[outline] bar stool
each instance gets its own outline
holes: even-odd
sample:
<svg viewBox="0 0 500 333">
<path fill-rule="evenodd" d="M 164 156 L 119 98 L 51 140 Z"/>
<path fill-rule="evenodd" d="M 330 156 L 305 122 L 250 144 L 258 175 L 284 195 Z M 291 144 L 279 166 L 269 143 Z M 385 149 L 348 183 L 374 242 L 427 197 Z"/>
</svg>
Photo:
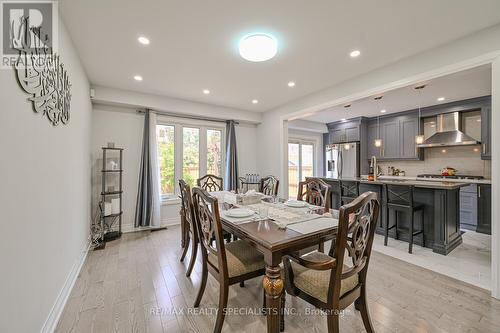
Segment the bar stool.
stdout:
<svg viewBox="0 0 500 333">
<path fill-rule="evenodd" d="M 341 206 L 342 206 L 349 203 L 353 201 L 358 197 L 359 197 L 359 185 L 357 181 L 342 181 L 341 179 L 340 184 L 340 192 Z"/>
<path fill-rule="evenodd" d="M 398 228 L 398 212 L 405 212 L 409 214 L 410 218 L 410 222 L 408 230 L 409 240 L 409 248 L 408 252 L 412 254 L 413 241 L 414 237 L 422 233 L 422 246 L 425 247 L 424 226 L 424 204 L 414 204 L 414 186 L 394 185 L 385 185 L 386 211 L 386 221 L 384 229 L 384 245 L 387 246 L 389 230 L 395 228 L 395 238 L 398 239 L 398 233 L 401 228 Z M 415 212 L 420 212 L 421 216 L 421 230 L 415 231 L 414 218 Z M 389 226 L 391 209 L 395 211 L 395 225 Z"/>
</svg>

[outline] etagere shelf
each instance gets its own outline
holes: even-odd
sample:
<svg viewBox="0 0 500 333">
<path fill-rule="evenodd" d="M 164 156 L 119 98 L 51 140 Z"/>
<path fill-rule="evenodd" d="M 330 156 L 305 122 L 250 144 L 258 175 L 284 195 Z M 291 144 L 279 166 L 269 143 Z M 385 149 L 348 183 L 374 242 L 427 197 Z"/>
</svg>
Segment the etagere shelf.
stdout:
<svg viewBox="0 0 500 333">
<path fill-rule="evenodd" d="M 122 186 L 123 164 L 123 148 L 118 148 L 102 147 L 102 161 L 103 161 L 101 173 L 102 181 L 100 208 L 101 237 L 102 243 L 114 240 L 121 237 L 122 233 L 122 217 L 123 213 L 122 206 L 122 200 L 123 190 Z M 105 206 L 108 199 L 119 199 L 119 208 L 118 212 L 113 212 L 106 214 Z M 107 165 L 108 159 L 109 158 L 108 153 L 112 151 L 117 151 L 119 154 L 117 168 L 110 169 Z M 118 189 L 109 190 L 108 186 L 108 176 L 113 174 L 118 174 Z M 113 156 L 112 159 L 117 158 Z"/>
</svg>

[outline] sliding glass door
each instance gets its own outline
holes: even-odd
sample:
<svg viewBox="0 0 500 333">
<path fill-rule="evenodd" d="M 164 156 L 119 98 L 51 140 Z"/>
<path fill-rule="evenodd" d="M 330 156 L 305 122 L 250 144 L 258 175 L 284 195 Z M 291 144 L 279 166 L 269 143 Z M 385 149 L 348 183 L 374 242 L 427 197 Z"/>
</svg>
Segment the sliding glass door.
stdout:
<svg viewBox="0 0 500 333">
<path fill-rule="evenodd" d="M 297 198 L 298 186 L 299 182 L 304 180 L 308 177 L 314 176 L 314 144 L 310 142 L 298 140 L 290 140 L 288 144 L 288 186 L 289 198 Z"/>
</svg>

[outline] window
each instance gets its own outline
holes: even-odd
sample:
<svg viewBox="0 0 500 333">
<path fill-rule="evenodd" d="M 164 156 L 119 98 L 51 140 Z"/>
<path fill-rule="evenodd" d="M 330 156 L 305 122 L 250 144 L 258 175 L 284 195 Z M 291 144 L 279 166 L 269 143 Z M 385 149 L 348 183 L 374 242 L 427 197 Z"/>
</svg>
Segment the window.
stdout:
<svg viewBox="0 0 500 333">
<path fill-rule="evenodd" d="M 179 122 L 180 118 L 161 117 L 157 126 L 158 158 L 159 163 L 162 199 L 176 198 L 179 191 L 178 186 L 178 179 L 183 179 L 191 186 L 196 185 L 196 181 L 199 177 L 209 173 L 219 176 L 223 176 L 223 171 L 222 166 L 224 158 L 223 148 L 224 140 L 224 127 L 219 127 L 215 124 L 193 120 L 185 123 Z"/>
<path fill-rule="evenodd" d="M 300 181 L 304 181 L 306 177 L 310 177 L 314 176 L 314 144 L 307 142 L 303 142 L 296 140 L 288 142 L 288 179 L 289 185 L 288 190 L 289 194 L 289 198 L 296 198 L 298 193 L 298 185 Z"/>
<path fill-rule="evenodd" d="M 182 176 L 186 183 L 192 186 L 196 185 L 196 181 L 199 177 L 200 161 L 200 137 L 199 132 L 201 131 L 197 128 L 183 127 L 183 169 Z"/>
<path fill-rule="evenodd" d="M 175 181 L 174 164 L 175 150 L 174 143 L 175 137 L 174 126 L 166 126 L 160 125 L 156 127 L 157 133 L 158 155 L 158 162 L 160 170 L 161 186 L 161 191 L 162 195 L 173 195 L 175 192 Z"/>
</svg>

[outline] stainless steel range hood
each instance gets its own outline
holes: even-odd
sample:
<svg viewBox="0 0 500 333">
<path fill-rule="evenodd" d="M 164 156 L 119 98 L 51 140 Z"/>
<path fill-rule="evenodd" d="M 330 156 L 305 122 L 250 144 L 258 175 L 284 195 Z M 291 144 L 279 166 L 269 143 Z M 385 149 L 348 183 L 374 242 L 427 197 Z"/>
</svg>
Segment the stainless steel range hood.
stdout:
<svg viewBox="0 0 500 333">
<path fill-rule="evenodd" d="M 481 143 L 461 131 L 461 118 L 459 112 L 454 112 L 438 115 L 437 118 L 437 132 L 430 137 L 421 144 L 418 144 L 417 147 L 422 148 L 430 147 L 453 146 L 476 145 Z"/>
</svg>

